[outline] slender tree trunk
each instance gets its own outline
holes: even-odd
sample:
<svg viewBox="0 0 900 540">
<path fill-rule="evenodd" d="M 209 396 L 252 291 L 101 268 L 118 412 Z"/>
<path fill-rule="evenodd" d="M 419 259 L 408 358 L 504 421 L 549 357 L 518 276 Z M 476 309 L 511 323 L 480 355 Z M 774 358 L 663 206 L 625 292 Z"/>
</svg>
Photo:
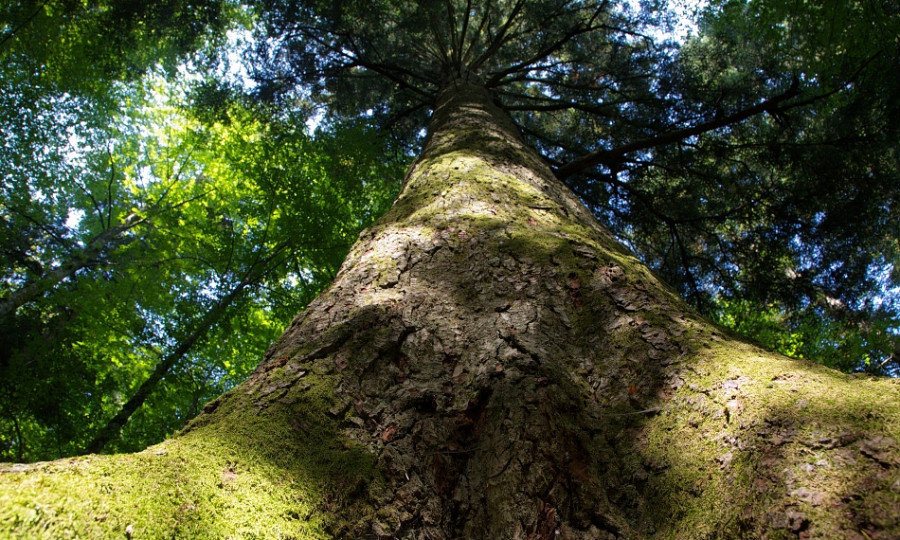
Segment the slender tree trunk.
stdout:
<svg viewBox="0 0 900 540">
<path fill-rule="evenodd" d="M 183 359 L 190 351 L 212 328 L 224 316 L 228 309 L 247 287 L 249 283 L 242 281 L 226 295 L 216 302 L 196 325 L 193 331 L 189 334 L 170 352 L 161 359 L 147 378 L 141 384 L 134 393 L 105 425 L 95 434 L 93 439 L 86 446 L 83 453 L 100 453 L 112 439 L 118 437 L 119 433 L 134 413 L 138 410 L 176 363 Z"/>
<path fill-rule="evenodd" d="M 111 440 L 117 436 L 134 413 L 138 410 L 176 363 L 182 360 L 200 340 L 204 338 L 209 332 L 225 315 L 234 303 L 246 290 L 259 282 L 271 263 L 288 245 L 281 244 L 267 256 L 257 261 L 248 269 L 240 282 L 212 305 L 194 326 L 193 330 L 178 343 L 176 347 L 167 354 L 158 362 L 153 371 L 141 384 L 131 397 L 119 410 L 95 435 L 85 448 L 83 453 L 97 453 L 102 451 Z"/>
<path fill-rule="evenodd" d="M 123 501 L 142 490 L 127 457 L 0 471 L 0 502 L 9 507 L 4 523 L 28 523 L 36 499 L 58 516 L 77 514 L 80 520 L 37 521 L 44 531 L 59 523 L 84 534 L 112 534 L 141 518 L 134 508 L 153 508 L 156 516 L 134 525 L 157 537 L 203 534 L 238 537 L 263 523 L 270 536 L 430 539 L 792 538 L 896 538 L 900 533 L 900 451 L 900 387 L 893 382 L 851 378 L 807 363 L 775 356 L 733 339 L 702 320 L 603 229 L 522 140 L 482 87 L 457 79 L 441 92 L 423 154 L 409 171 L 403 191 L 390 211 L 360 237 L 331 287 L 298 316 L 246 383 L 207 405 L 186 432 L 139 457 L 140 475 L 157 487 L 138 504 Z M 117 499 L 87 489 L 79 508 L 107 507 L 102 522 L 68 506 L 71 488 L 100 478 Z M 216 522 L 221 508 L 247 508 Z"/>
</svg>

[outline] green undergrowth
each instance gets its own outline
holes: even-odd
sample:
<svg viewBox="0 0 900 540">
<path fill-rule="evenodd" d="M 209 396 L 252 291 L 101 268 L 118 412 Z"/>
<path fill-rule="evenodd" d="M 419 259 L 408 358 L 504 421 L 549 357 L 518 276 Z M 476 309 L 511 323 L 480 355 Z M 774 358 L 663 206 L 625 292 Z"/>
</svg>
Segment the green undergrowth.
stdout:
<svg viewBox="0 0 900 540">
<path fill-rule="evenodd" d="M 373 458 L 341 437 L 338 422 L 326 413 L 333 404 L 333 393 L 326 378 L 310 374 L 284 392 L 270 392 L 278 399 L 265 402 L 266 388 L 257 388 L 248 393 L 244 385 L 220 399 L 214 412 L 203 416 L 183 434 L 137 454 L 82 457 L 29 465 L 0 465 L 0 538 L 331 538 L 347 519 L 356 519 L 370 511 L 364 501 L 366 488 L 377 481 Z"/>
</svg>

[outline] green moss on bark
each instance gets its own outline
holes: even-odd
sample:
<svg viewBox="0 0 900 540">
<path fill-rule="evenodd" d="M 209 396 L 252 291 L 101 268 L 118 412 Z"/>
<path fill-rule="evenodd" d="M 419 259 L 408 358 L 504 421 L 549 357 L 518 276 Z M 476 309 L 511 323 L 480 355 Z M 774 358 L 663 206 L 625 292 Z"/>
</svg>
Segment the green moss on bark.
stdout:
<svg viewBox="0 0 900 540">
<path fill-rule="evenodd" d="M 900 474 L 896 443 L 900 437 L 900 380 L 860 380 L 805 361 L 785 359 L 730 340 L 720 340 L 688 363 L 687 382 L 660 413 L 640 423 L 640 461 L 648 472 L 643 490 L 646 500 L 635 516 L 636 522 L 650 524 L 657 538 L 698 538 L 743 537 L 795 538 L 802 533 L 815 538 L 857 538 L 870 527 L 871 537 L 888 538 L 900 535 Z"/>
<path fill-rule="evenodd" d="M 326 538 L 372 511 L 365 502 L 368 491 L 378 480 L 372 456 L 341 436 L 340 420 L 331 414 L 335 401 L 329 378 L 310 373 L 288 388 L 257 388 L 243 396 L 221 399 L 222 405 L 188 428 L 187 432 L 138 454 L 82 457 L 53 462 L 0 467 L 0 537 L 29 538 Z"/>
</svg>

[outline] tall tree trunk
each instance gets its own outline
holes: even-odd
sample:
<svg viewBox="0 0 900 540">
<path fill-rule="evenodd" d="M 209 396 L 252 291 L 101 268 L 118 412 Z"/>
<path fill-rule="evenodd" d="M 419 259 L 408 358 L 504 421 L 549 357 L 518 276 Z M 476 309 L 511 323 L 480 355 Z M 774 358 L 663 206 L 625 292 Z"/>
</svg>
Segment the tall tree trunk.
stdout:
<svg viewBox="0 0 900 540">
<path fill-rule="evenodd" d="M 247 511 L 231 515 L 228 527 L 211 517 L 221 536 L 240 536 L 253 521 L 287 536 L 314 532 L 349 538 L 633 538 L 812 537 L 888 538 L 900 535 L 900 432 L 900 387 L 894 382 L 850 378 L 813 365 L 772 355 L 732 338 L 692 314 L 682 301 L 607 233 L 522 140 L 482 87 L 457 79 L 440 94 L 424 151 L 407 175 L 404 189 L 391 210 L 359 238 L 332 286 L 299 315 L 246 383 L 210 404 L 185 432 L 140 458 L 141 471 L 164 495 L 145 495 L 175 516 L 145 520 L 151 535 L 187 534 L 193 516 L 218 514 L 210 509 L 239 504 Z M 48 496 L 48 484 L 95 479 L 104 470 L 120 496 L 138 491 L 134 463 L 110 461 L 55 465 L 42 491 L 32 487 L 47 469 L 13 466 L 0 476 L 2 490 L 17 489 L 4 523 L 26 523 L 29 500 Z M 85 516 L 78 531 L 121 531 L 138 513 L 110 509 L 100 523 Z M 243 478 L 252 479 L 234 497 L 227 487 Z M 90 494 L 91 505 L 110 504 L 108 496 Z"/>
<path fill-rule="evenodd" d="M 680 317 L 685 307 L 604 231 L 534 152 L 523 143 L 511 123 L 481 87 L 457 80 L 442 93 L 422 156 L 408 173 L 404 190 L 387 216 L 360 238 L 330 290 L 319 298 L 271 351 L 250 384 L 265 384 L 272 368 L 298 360 L 295 349 L 317 338 L 325 350 L 302 362 L 329 362 L 341 374 L 336 393 L 357 420 L 351 436 L 378 455 L 393 497 L 383 503 L 373 532 L 385 536 L 410 534 L 438 538 L 550 538 L 563 523 L 569 531 L 630 533 L 633 527 L 608 496 L 631 483 L 618 476 L 624 465 L 614 448 L 618 437 L 661 404 L 657 396 L 677 379 L 681 356 L 691 348 L 674 337 L 695 324 Z"/>
</svg>

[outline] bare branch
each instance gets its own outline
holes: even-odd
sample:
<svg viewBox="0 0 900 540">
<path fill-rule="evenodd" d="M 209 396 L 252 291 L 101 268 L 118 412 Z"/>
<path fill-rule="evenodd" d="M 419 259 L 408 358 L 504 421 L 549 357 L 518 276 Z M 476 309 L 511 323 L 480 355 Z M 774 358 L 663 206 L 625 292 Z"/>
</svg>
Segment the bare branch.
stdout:
<svg viewBox="0 0 900 540">
<path fill-rule="evenodd" d="M 507 41 L 508 33 L 525 3 L 524 0 L 517 0 L 509 16 L 489 46 L 469 67 L 470 70 L 476 71 L 502 47 Z"/>
</svg>

